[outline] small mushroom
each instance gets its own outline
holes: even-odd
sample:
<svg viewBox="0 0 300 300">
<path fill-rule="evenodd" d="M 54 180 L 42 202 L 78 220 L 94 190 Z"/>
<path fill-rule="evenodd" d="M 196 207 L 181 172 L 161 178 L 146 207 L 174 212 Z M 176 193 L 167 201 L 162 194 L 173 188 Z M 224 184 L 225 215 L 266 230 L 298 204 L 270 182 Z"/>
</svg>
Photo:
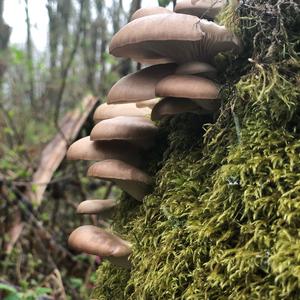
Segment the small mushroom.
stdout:
<svg viewBox="0 0 300 300">
<path fill-rule="evenodd" d="M 140 154 L 140 150 L 134 145 L 125 141 L 113 141 L 109 142 L 105 141 L 101 142 L 95 141 L 91 141 L 89 136 L 81 139 L 73 143 L 69 148 L 67 152 L 67 159 L 72 160 L 95 160 L 99 161 L 109 159 L 120 159 L 135 165 L 140 165 L 141 159 Z"/>
<path fill-rule="evenodd" d="M 80 214 L 96 214 L 101 216 L 101 217 L 106 219 L 111 217 L 114 211 L 117 204 L 115 200 L 113 199 L 108 199 L 106 200 L 88 200 L 81 202 L 77 208 L 77 213 Z"/>
<path fill-rule="evenodd" d="M 90 136 L 92 141 L 102 141 L 107 140 L 111 141 L 116 140 L 121 140 L 128 141 L 134 144 L 146 149 L 150 147 L 154 144 L 155 138 L 158 132 L 158 128 L 154 125 L 152 121 L 141 117 L 129 117 L 121 116 L 110 119 L 104 120 L 96 124 L 92 131 Z"/>
<path fill-rule="evenodd" d="M 176 68 L 175 75 L 198 75 L 203 77 L 212 78 L 216 78 L 217 72 L 217 70 L 212 66 L 206 63 L 198 62 L 189 62 L 180 65 Z"/>
<path fill-rule="evenodd" d="M 190 112 L 195 113 L 200 113 L 205 114 L 205 110 L 204 112 L 196 103 L 191 100 L 182 98 L 174 98 L 169 97 L 162 99 L 160 102 L 155 105 L 152 111 L 151 115 L 151 119 L 154 121 L 158 121 L 165 117 L 167 117 L 182 113 Z M 206 110 L 206 114 L 208 113 Z"/>
<path fill-rule="evenodd" d="M 113 159 L 94 163 L 88 170 L 88 176 L 100 178 L 104 180 L 108 180 L 113 182 L 130 195 L 137 200 L 142 201 L 145 195 L 149 193 L 151 189 L 152 178 L 141 170 L 120 160 L 111 160 Z"/>
<path fill-rule="evenodd" d="M 149 108 L 145 107 L 141 108 L 136 106 L 135 103 L 110 104 L 105 103 L 103 104 L 99 105 L 94 114 L 94 119 L 95 123 L 99 122 L 103 120 L 113 118 L 119 116 L 126 116 L 143 117 L 147 116 L 151 114 L 151 110 Z"/>
<path fill-rule="evenodd" d="M 238 51 L 240 47 L 239 41 L 234 34 L 229 32 L 225 27 L 197 17 L 188 15 L 173 13 L 175 14 L 162 14 L 152 15 L 137 19 L 124 26 L 112 39 L 110 46 L 110 53 L 117 57 L 131 58 L 142 63 L 146 61 L 150 62 L 154 60 L 163 59 L 175 62 L 181 63 L 193 61 L 211 62 L 218 53 L 230 51 Z"/>
<path fill-rule="evenodd" d="M 172 75 L 165 78 L 158 83 L 156 87 L 156 95 L 160 97 L 165 97 L 186 98 L 191 99 L 204 109 L 210 111 L 214 111 L 218 109 L 220 104 L 219 97 L 219 86 L 212 81 L 208 79 L 191 75 Z"/>
<path fill-rule="evenodd" d="M 107 99 L 107 103 L 111 104 L 129 102 L 137 102 L 141 101 L 155 98 L 155 87 L 158 82 L 165 77 L 169 75 L 173 74 L 176 68 L 176 64 L 164 64 L 160 65 L 156 65 L 145 68 L 135 73 L 126 76 L 119 80 L 111 89 L 108 94 Z"/>
<path fill-rule="evenodd" d="M 89 225 L 85 225 L 80 227 L 73 231 L 69 237 L 68 242 L 69 247 L 79 252 L 83 252 L 88 254 L 100 256 L 102 258 L 106 258 L 115 262 L 119 265 L 129 267 L 128 257 L 131 253 L 131 245 L 119 237 L 100 228 L 93 226 Z"/>
<path fill-rule="evenodd" d="M 155 98 L 153 99 L 141 101 L 136 103 L 136 107 L 141 108 L 143 108 L 148 107 L 151 111 L 155 105 L 162 99 L 160 98 Z"/>
<path fill-rule="evenodd" d="M 192 15 L 196 16 L 200 18 L 204 18 L 213 19 L 226 5 L 228 0 L 180 0 L 182 1 L 178 1 L 175 7 L 174 11 L 178 13 Z"/>
<path fill-rule="evenodd" d="M 132 15 L 131 20 L 132 21 L 136 19 L 151 15 L 160 14 L 171 14 L 174 12 L 164 7 L 160 7 L 160 6 L 158 7 L 153 7 L 141 8 L 139 9 Z"/>
</svg>

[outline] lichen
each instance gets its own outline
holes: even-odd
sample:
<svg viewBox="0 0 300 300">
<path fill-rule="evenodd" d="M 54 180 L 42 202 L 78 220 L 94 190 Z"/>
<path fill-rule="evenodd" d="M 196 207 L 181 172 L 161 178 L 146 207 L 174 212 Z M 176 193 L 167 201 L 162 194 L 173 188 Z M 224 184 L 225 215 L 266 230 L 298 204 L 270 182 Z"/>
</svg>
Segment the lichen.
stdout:
<svg viewBox="0 0 300 300">
<path fill-rule="evenodd" d="M 144 201 L 128 219 L 124 214 L 122 221 L 126 226 L 126 236 L 133 244 L 133 253 L 131 257 L 132 269 L 126 276 L 116 276 L 115 267 L 100 266 L 98 286 L 102 288 L 96 299 L 246 299 L 300 299 L 300 150 L 299 27 L 299 5 L 296 1 L 272 0 L 244 0 L 227 18 L 223 15 L 222 20 L 234 19 L 233 26 L 237 26 L 245 49 L 242 54 L 232 60 L 222 74 L 220 81 L 224 83 L 221 95 L 223 103 L 220 114 L 215 121 L 205 125 L 209 121 L 193 114 L 186 114 L 167 119 L 160 125 L 165 135 L 166 143 L 150 164 L 156 180 L 153 193 L 147 196 Z M 114 295 L 110 293 L 111 287 L 120 284 Z M 111 275 L 114 280 L 106 280 Z"/>
</svg>

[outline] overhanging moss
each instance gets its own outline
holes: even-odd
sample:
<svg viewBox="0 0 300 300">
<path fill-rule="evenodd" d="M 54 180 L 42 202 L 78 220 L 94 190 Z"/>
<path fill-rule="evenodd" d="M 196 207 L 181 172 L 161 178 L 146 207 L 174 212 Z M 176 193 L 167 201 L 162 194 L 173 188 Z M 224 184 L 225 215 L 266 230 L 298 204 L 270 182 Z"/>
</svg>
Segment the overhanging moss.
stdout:
<svg viewBox="0 0 300 300">
<path fill-rule="evenodd" d="M 124 206 L 122 223 L 126 225 L 126 236 L 133 243 L 132 270 L 125 276 L 115 276 L 115 267 L 104 266 L 98 281 L 102 291 L 94 294 L 98 299 L 299 299 L 300 295 L 300 141 L 299 41 L 299 6 L 293 1 L 250 0 L 242 2 L 236 10 L 222 17 L 225 21 L 238 26 L 246 51 L 228 65 L 221 80 L 225 85 L 222 93 L 224 103 L 220 115 L 214 124 L 206 125 L 203 133 L 203 120 L 198 116 L 187 114 L 167 120 L 162 125 L 168 143 L 162 147 L 163 155 L 156 156 L 151 164 L 151 170 L 155 173 L 155 165 L 159 166 L 154 192 L 145 198 L 144 202 L 129 219 Z M 111 294 L 111 286 L 119 284 L 115 294 Z M 110 274 L 115 281 L 107 280 Z"/>
</svg>

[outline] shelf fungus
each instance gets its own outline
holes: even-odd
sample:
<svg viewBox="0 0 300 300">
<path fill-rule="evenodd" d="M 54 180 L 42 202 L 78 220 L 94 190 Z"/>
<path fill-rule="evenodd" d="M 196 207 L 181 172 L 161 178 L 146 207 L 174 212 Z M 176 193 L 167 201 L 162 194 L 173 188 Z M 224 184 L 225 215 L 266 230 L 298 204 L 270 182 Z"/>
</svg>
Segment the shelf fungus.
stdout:
<svg viewBox="0 0 300 300">
<path fill-rule="evenodd" d="M 80 214 L 96 214 L 100 216 L 105 219 L 110 218 L 115 210 L 117 203 L 114 199 L 108 199 L 106 200 L 87 200 L 80 203 L 77 208 L 77 213 Z"/>
<path fill-rule="evenodd" d="M 97 123 L 103 120 L 109 119 L 120 116 L 141 117 L 146 117 L 150 115 L 151 113 L 151 109 L 150 109 L 146 106 L 142 107 L 138 107 L 133 103 L 111 104 L 104 103 L 99 106 L 98 107 L 95 112 L 93 118 L 95 123 Z"/>
<path fill-rule="evenodd" d="M 219 96 L 219 86 L 211 80 L 201 77 L 190 75 L 172 75 L 165 78 L 157 84 L 156 89 L 156 95 L 160 97 L 165 97 L 186 98 L 191 99 L 201 107 L 206 110 L 214 112 L 218 109 L 220 105 Z"/>
<path fill-rule="evenodd" d="M 107 98 L 107 102 L 111 104 L 129 102 L 137 102 L 151 99 L 155 98 L 155 87 L 157 83 L 165 77 L 174 73 L 178 65 L 171 63 L 173 64 L 164 64 L 147 67 L 135 73 L 126 76 L 122 78 L 116 83 L 114 85 L 109 92 Z"/>
<path fill-rule="evenodd" d="M 67 152 L 67 160 L 92 160 L 99 161 L 109 159 L 119 159 L 137 166 L 140 165 L 141 161 L 140 149 L 139 149 L 134 145 L 125 141 L 114 141 L 110 142 L 104 141 L 92 141 L 89 136 L 81 139 L 72 144 L 69 148 Z"/>
<path fill-rule="evenodd" d="M 214 19 L 219 12 L 225 7 L 228 1 L 226 0 L 180 0 L 182 1 L 178 1 L 175 7 L 174 11 L 177 13 L 192 15 L 199 17 L 199 18 Z"/>
<path fill-rule="evenodd" d="M 183 63 L 193 61 L 211 62 L 217 54 L 222 52 L 233 51 L 237 52 L 239 49 L 239 41 L 235 35 L 227 30 L 224 26 L 221 26 L 209 21 L 193 16 L 182 14 L 172 13 L 174 14 L 162 14 L 152 15 L 140 18 L 133 21 L 124 26 L 112 39 L 110 46 L 110 53 L 117 57 L 130 58 L 141 63 L 154 61 L 160 59 L 164 59 L 171 62 Z"/>
<path fill-rule="evenodd" d="M 101 258 L 105 258 L 109 260 L 113 263 L 120 266 L 129 267 L 128 257 L 131 253 L 131 245 L 113 233 L 109 232 L 97 227 L 89 225 L 85 225 L 80 227 L 73 231 L 69 237 L 68 242 L 69 247 L 76 251 L 98 256 Z"/>
<path fill-rule="evenodd" d="M 164 7 L 160 7 L 161 6 L 157 7 L 153 7 L 141 8 L 139 9 L 132 15 L 131 20 L 132 21 L 136 19 L 138 19 L 146 16 L 158 14 L 170 14 L 174 13 L 174 12 Z"/>
<path fill-rule="evenodd" d="M 137 200 L 142 201 L 145 195 L 151 191 L 152 181 L 151 177 L 141 170 L 120 160 L 106 160 L 93 164 L 88 170 L 88 176 L 99 178 L 104 180 L 108 180 L 113 182 L 123 190 Z"/>
<path fill-rule="evenodd" d="M 91 140 L 96 141 L 105 141 L 103 140 L 112 141 L 121 140 L 130 142 L 133 144 L 145 149 L 151 148 L 154 144 L 158 129 L 153 123 L 152 121 L 141 117 L 127 117 L 121 116 L 102 121 L 95 125 L 91 133 Z"/>
<path fill-rule="evenodd" d="M 151 119 L 154 121 L 158 121 L 166 117 L 174 116 L 174 115 L 188 112 L 202 114 L 208 113 L 204 110 L 200 108 L 200 106 L 193 101 L 189 99 L 179 98 L 174 98 L 168 97 L 163 99 L 160 102 L 155 105 L 152 111 L 151 115 Z"/>
</svg>

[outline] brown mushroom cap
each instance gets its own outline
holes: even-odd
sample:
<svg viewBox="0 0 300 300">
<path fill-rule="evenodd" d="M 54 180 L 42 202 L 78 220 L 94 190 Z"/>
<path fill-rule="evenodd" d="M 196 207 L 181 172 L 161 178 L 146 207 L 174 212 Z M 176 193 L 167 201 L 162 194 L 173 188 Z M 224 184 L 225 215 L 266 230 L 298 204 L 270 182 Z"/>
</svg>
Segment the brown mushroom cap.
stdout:
<svg viewBox="0 0 300 300">
<path fill-rule="evenodd" d="M 131 253 L 131 245 L 119 237 L 100 228 L 93 226 L 89 225 L 85 225 L 80 227 L 73 231 L 69 237 L 68 242 L 69 247 L 79 252 L 83 252 L 88 254 L 100 256 L 102 258 L 118 258 L 119 260 L 122 258 L 124 263 L 128 265 L 128 257 Z"/>
<path fill-rule="evenodd" d="M 153 7 L 141 8 L 139 9 L 132 15 L 131 20 L 132 21 L 136 19 L 151 15 L 160 14 L 171 14 L 174 12 L 164 7 L 157 6 L 159 7 Z"/>
<path fill-rule="evenodd" d="M 182 1 L 178 1 L 175 7 L 174 11 L 178 13 L 192 15 L 196 16 L 200 18 L 206 18 L 213 19 L 221 10 L 221 9 L 225 7 L 227 3 L 227 0 L 180 0 Z"/>
<path fill-rule="evenodd" d="M 127 116 L 142 117 L 147 116 L 151 114 L 151 110 L 147 107 L 139 108 L 141 107 L 136 107 L 135 103 L 110 104 L 104 103 L 104 104 L 99 105 L 94 114 L 94 121 L 97 122 L 107 119 L 113 118 L 119 116 Z"/>
<path fill-rule="evenodd" d="M 89 136 L 77 141 L 70 146 L 67 152 L 67 159 L 72 160 L 95 160 L 99 161 L 109 159 L 119 159 L 131 163 L 135 165 L 139 165 L 141 161 L 140 151 L 137 147 L 132 144 L 125 141 L 119 141 L 105 142 L 107 141 L 99 142 L 91 141 Z"/>
<path fill-rule="evenodd" d="M 158 131 L 158 128 L 151 122 L 153 121 L 140 117 L 129 117 L 121 116 L 110 119 L 104 120 L 96 124 L 92 131 L 90 136 L 92 140 L 96 141 L 113 140 L 122 140 L 129 141 L 139 146 L 144 148 L 148 148 L 152 146 Z"/>
<path fill-rule="evenodd" d="M 159 14 L 157 15 L 152 15 L 137 19 L 124 26 L 113 38 L 110 45 L 110 53 L 115 56 L 120 57 L 131 58 L 137 61 L 142 62 L 148 60 L 166 59 L 181 63 L 192 61 L 201 61 L 208 62 L 212 60 L 218 53 L 232 50 L 236 52 L 239 48 L 239 42 L 235 36 L 227 30 L 224 26 L 220 26 L 212 22 L 193 16 L 181 14 Z"/>
<path fill-rule="evenodd" d="M 139 169 L 122 161 L 116 160 L 107 160 L 93 164 L 88 170 L 88 176 L 100 178 L 104 180 L 109 180 L 114 182 L 122 189 L 136 199 L 142 201 L 145 195 L 150 191 L 151 187 L 152 181 L 151 177 Z"/>
<path fill-rule="evenodd" d="M 176 64 L 165 64 L 161 65 L 156 65 L 145 68 L 135 73 L 127 75 L 118 81 L 111 89 L 108 94 L 107 99 L 108 104 L 130 102 L 136 102 L 155 98 L 155 86 L 160 80 L 169 75 L 173 74 L 176 68 Z"/>
<path fill-rule="evenodd" d="M 175 75 L 194 75 L 198 74 L 204 77 L 213 78 L 215 78 L 217 74 L 217 70 L 212 66 L 206 63 L 198 62 L 187 62 L 189 63 L 182 64 L 177 67 L 175 73 Z"/>
<path fill-rule="evenodd" d="M 80 214 L 100 214 L 105 216 L 103 217 L 107 217 L 111 215 L 111 214 L 114 210 L 117 204 L 117 202 L 113 199 L 109 199 L 105 200 L 88 200 L 81 202 L 77 208 L 77 213 Z"/>
<path fill-rule="evenodd" d="M 174 98 L 168 97 L 163 99 L 157 104 L 154 107 L 151 114 L 151 120 L 156 121 L 160 120 L 165 117 L 172 116 L 177 114 L 189 112 L 196 113 L 206 113 L 200 107 L 198 107 L 200 106 L 191 100 L 182 98 Z"/>
<path fill-rule="evenodd" d="M 153 99 L 141 101 L 136 103 L 136 107 L 140 108 L 144 108 L 146 107 L 150 109 L 150 110 L 154 108 L 153 107 L 162 99 L 160 98 L 155 98 Z"/>
<path fill-rule="evenodd" d="M 217 100 L 219 97 L 219 86 L 212 81 L 208 79 L 200 77 L 189 75 L 172 75 L 165 78 L 158 83 L 156 87 L 156 95 L 161 97 L 165 97 L 186 98 L 196 100 L 197 104 L 203 108 L 212 111 L 216 110 L 219 106 L 219 101 Z"/>
</svg>

